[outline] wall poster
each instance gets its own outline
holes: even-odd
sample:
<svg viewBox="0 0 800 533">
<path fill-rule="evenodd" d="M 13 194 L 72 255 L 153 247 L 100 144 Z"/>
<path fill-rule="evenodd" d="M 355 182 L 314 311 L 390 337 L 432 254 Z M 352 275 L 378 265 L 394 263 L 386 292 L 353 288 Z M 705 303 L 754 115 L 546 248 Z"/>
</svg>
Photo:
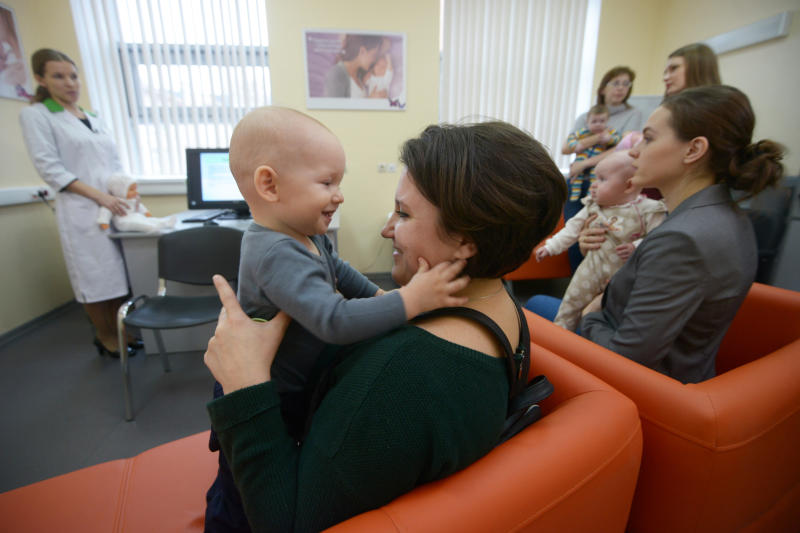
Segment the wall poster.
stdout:
<svg viewBox="0 0 800 533">
<path fill-rule="evenodd" d="M 405 34 L 396 33 L 357 31 L 304 30 L 304 38 L 307 108 L 312 109 L 335 109 L 404 110 L 406 105 L 406 93 Z"/>
</svg>

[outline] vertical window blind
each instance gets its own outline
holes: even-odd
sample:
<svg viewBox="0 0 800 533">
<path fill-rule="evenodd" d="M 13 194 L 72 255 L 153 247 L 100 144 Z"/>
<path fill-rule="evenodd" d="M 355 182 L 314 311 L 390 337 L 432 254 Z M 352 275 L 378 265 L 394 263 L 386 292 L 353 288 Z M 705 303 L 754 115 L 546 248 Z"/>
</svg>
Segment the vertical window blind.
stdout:
<svg viewBox="0 0 800 533">
<path fill-rule="evenodd" d="M 271 102 L 266 5 L 263 0 L 70 0 L 83 62 L 84 76 L 95 108 L 109 125 L 120 149 L 123 164 L 135 174 L 148 177 L 185 177 L 185 147 L 227 147 L 234 126 L 248 110 Z"/>
<path fill-rule="evenodd" d="M 569 167 L 569 157 L 561 155 L 561 148 L 579 112 L 590 106 L 600 7 L 600 0 L 444 0 L 442 20 L 442 58 L 440 104 L 440 120 L 444 122 L 468 122 L 499 119 L 509 122 L 529 132 L 546 147 L 560 168 Z"/>
</svg>

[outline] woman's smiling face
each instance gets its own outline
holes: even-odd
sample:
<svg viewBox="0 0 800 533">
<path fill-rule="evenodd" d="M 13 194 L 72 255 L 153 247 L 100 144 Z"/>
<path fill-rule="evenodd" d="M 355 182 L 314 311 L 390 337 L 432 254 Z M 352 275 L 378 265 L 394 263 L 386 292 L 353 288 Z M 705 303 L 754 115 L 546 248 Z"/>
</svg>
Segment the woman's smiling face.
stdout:
<svg viewBox="0 0 800 533">
<path fill-rule="evenodd" d="M 419 266 L 418 259 L 423 257 L 430 266 L 463 257 L 464 246 L 458 238 L 447 236 L 441 226 L 438 208 L 426 199 L 418 189 L 407 170 L 400 178 L 395 197 L 395 209 L 380 234 L 385 238 L 393 240 L 393 256 L 392 277 L 399 285 L 405 285 L 417 271 Z"/>
</svg>

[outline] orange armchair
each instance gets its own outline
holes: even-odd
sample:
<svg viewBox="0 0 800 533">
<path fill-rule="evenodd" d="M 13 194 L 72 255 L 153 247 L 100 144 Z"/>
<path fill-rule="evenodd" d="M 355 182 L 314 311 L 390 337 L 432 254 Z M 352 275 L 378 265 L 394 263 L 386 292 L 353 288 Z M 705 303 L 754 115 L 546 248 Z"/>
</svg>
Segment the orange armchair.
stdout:
<svg viewBox="0 0 800 533">
<path fill-rule="evenodd" d="M 641 470 L 628 526 L 629 531 L 667 532 L 796 531 L 800 520 L 800 336 L 800 293 L 754 283 L 726 336 L 718 354 L 718 376 L 705 382 L 686 385 L 609 351 L 528 312 L 532 340 L 594 374 L 636 402 L 642 422 L 644 445 Z"/>
<path fill-rule="evenodd" d="M 570 277 L 572 274 L 567 253 L 547 257 L 538 263 L 533 253 L 528 260 L 515 270 L 505 275 L 503 278 L 509 281 L 517 281 L 533 279 L 546 279 Z M 547 238 L 549 238 L 564 227 L 563 213 L 555 229 Z M 535 250 L 542 243 L 538 243 L 534 248 Z"/>
<path fill-rule="evenodd" d="M 544 417 L 469 467 L 445 479 L 422 486 L 378 509 L 357 516 L 329 529 L 330 533 L 368 532 L 372 533 L 407 532 L 552 532 L 591 531 L 595 533 L 624 531 L 638 470 L 641 450 L 641 434 L 635 407 L 624 397 L 594 377 L 539 346 L 532 345 L 532 375 L 544 373 L 553 384 L 556 392 L 542 404 Z"/>
<path fill-rule="evenodd" d="M 627 521 L 641 457 L 641 429 L 635 406 L 631 401 L 586 372 L 543 349 L 534 346 L 534 372 L 546 374 L 554 384 L 555 392 L 542 406 L 546 416 L 469 467 L 443 480 L 418 488 L 379 509 L 359 515 L 330 529 L 338 533 L 355 531 L 476 532 L 524 531 L 555 532 L 573 531 L 622 532 Z M 78 531 L 82 533 L 135 532 L 200 532 L 203 528 L 205 493 L 216 473 L 216 456 L 207 450 L 207 431 L 148 450 L 133 458 L 108 462 L 0 494 L 0 516 L 7 531 Z"/>
</svg>

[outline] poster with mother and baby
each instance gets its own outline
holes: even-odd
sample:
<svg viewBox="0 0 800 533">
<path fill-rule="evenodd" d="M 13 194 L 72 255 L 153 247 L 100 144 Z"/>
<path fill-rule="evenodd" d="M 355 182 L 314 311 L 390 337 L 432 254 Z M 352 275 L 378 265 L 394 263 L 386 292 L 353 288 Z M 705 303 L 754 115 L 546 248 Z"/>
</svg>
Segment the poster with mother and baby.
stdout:
<svg viewBox="0 0 800 533">
<path fill-rule="evenodd" d="M 404 110 L 406 103 L 405 56 L 405 34 L 377 32 L 314 30 L 304 30 L 304 41 L 307 81 L 307 108 L 312 109 L 329 109 Z"/>
</svg>

